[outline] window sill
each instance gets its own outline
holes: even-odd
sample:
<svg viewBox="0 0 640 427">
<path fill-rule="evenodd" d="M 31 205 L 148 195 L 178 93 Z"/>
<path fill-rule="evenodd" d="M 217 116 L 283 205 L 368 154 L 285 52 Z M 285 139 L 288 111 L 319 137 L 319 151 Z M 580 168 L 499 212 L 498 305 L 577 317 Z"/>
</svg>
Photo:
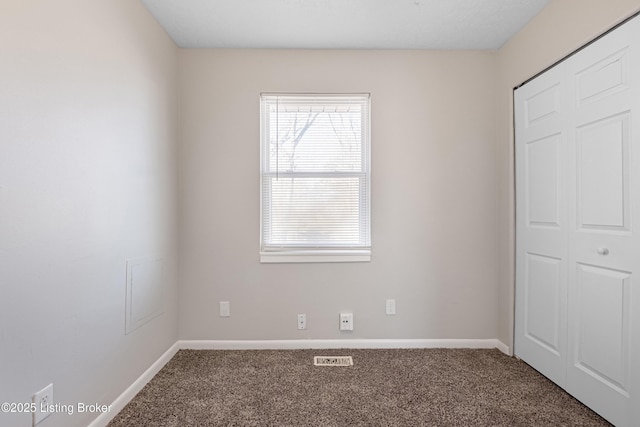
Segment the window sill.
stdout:
<svg viewBox="0 0 640 427">
<path fill-rule="evenodd" d="M 260 263 L 327 263 L 350 262 L 370 262 L 371 258 L 371 250 L 344 251 L 334 250 L 329 251 L 315 250 L 298 250 L 296 251 L 264 252 L 260 252 Z"/>
</svg>

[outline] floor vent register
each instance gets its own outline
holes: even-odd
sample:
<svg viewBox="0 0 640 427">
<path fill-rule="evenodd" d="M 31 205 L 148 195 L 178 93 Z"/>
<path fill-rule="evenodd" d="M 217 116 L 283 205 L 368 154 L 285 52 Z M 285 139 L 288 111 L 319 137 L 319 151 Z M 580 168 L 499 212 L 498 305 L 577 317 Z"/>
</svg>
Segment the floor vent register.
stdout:
<svg viewBox="0 0 640 427">
<path fill-rule="evenodd" d="M 352 356 L 314 356 L 314 366 L 353 366 L 353 361 Z"/>
</svg>

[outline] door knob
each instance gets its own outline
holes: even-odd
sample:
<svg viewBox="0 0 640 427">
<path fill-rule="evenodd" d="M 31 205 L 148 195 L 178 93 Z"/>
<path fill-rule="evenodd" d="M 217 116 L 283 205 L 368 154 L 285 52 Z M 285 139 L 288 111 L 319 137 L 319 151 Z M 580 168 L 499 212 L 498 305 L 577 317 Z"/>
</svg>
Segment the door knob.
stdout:
<svg viewBox="0 0 640 427">
<path fill-rule="evenodd" d="M 602 247 L 597 249 L 597 253 L 604 256 L 609 254 L 609 249 L 604 247 Z"/>
</svg>

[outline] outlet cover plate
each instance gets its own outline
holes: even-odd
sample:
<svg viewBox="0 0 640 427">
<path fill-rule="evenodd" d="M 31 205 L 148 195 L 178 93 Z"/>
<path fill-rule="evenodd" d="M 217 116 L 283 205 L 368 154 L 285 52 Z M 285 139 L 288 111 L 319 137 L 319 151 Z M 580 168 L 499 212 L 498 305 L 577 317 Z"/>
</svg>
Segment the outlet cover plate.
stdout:
<svg viewBox="0 0 640 427">
<path fill-rule="evenodd" d="M 219 304 L 219 316 L 222 317 L 230 317 L 230 302 L 228 301 L 220 301 Z"/>
<path fill-rule="evenodd" d="M 352 331 L 353 329 L 353 314 L 351 313 L 340 313 L 340 330 L 343 331 Z"/>
<path fill-rule="evenodd" d="M 298 314 L 297 318 L 298 330 L 305 330 L 306 328 L 306 314 Z"/>
<path fill-rule="evenodd" d="M 387 299 L 386 302 L 386 315 L 395 315 L 396 313 L 396 304 L 395 299 Z"/>
<path fill-rule="evenodd" d="M 32 414 L 32 425 L 34 426 L 38 424 L 52 413 L 47 409 L 53 405 L 54 405 L 53 394 L 53 384 L 49 384 L 49 385 L 37 392 L 32 396 L 32 401 L 35 405 L 35 410 Z"/>
</svg>

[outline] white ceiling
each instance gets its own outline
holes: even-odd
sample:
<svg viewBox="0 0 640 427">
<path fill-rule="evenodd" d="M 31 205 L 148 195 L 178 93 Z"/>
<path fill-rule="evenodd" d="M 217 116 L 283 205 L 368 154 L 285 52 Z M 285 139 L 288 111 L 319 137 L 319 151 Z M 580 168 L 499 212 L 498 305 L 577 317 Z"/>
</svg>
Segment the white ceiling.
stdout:
<svg viewBox="0 0 640 427">
<path fill-rule="evenodd" d="M 546 5 L 549 0 L 141 0 L 180 47 L 241 48 L 327 48 L 350 49 L 498 49 Z"/>
</svg>

